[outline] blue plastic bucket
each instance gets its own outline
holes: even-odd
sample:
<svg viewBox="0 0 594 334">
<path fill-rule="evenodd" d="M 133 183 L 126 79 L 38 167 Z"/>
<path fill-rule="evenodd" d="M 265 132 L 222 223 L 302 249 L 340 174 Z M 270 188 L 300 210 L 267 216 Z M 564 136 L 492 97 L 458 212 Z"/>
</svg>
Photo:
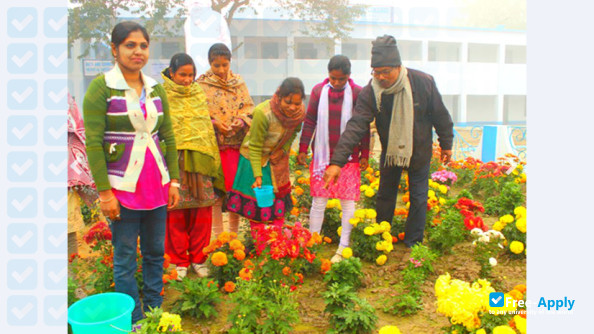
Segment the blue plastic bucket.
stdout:
<svg viewBox="0 0 594 334">
<path fill-rule="evenodd" d="M 273 186 L 271 185 L 262 185 L 261 188 L 253 188 L 254 191 L 256 196 L 257 202 L 258 207 L 264 208 L 265 207 L 270 207 L 273 205 L 274 201 L 274 197 Z"/>
<path fill-rule="evenodd" d="M 116 334 L 129 333 L 132 328 L 132 320 L 131 315 L 135 305 L 134 299 L 126 294 L 113 292 L 89 296 L 74 303 L 68 309 L 68 321 L 72 328 L 73 334 Z"/>
</svg>

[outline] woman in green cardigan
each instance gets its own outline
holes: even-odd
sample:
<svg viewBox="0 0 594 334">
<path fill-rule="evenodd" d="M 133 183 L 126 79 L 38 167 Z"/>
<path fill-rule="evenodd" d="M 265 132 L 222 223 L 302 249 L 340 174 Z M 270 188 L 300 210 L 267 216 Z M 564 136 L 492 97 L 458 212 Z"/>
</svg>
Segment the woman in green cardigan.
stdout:
<svg viewBox="0 0 594 334">
<path fill-rule="evenodd" d="M 179 175 L 177 163 L 177 151 L 170 118 L 167 97 L 162 86 L 141 72 L 149 57 L 149 37 L 145 28 L 135 22 L 125 21 L 114 26 L 111 38 L 111 47 L 116 63 L 113 69 L 99 76 L 92 81 L 86 93 L 83 104 L 83 110 L 89 166 L 99 192 L 101 209 L 110 222 L 112 233 L 115 290 L 130 295 L 136 302 L 131 321 L 136 322 L 143 317 L 140 305 L 139 293 L 135 275 L 137 271 L 137 241 L 139 236 L 142 256 L 144 311 L 161 306 L 162 301 L 164 248 L 166 209 L 175 207 L 179 200 Z"/>
<path fill-rule="evenodd" d="M 283 226 L 285 212 L 291 211 L 292 203 L 290 196 L 291 186 L 289 175 L 289 153 L 291 145 L 301 127 L 305 114 L 304 102 L 305 95 L 303 83 L 297 78 L 286 78 L 271 99 L 261 103 L 254 110 L 252 124 L 240 148 L 240 157 L 238 169 L 227 205 L 228 210 L 241 215 L 250 220 L 252 232 L 263 223 L 271 223 Z M 263 185 L 273 185 L 275 198 L 272 207 L 258 207 L 253 188 L 259 188 Z"/>
</svg>

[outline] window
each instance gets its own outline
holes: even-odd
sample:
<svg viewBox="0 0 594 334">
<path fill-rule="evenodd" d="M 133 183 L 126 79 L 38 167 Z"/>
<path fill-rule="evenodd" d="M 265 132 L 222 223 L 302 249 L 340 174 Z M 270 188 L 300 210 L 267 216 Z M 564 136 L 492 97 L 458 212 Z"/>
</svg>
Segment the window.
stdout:
<svg viewBox="0 0 594 334">
<path fill-rule="evenodd" d="M 287 57 L 287 43 L 285 38 L 275 38 L 253 37 L 244 37 L 245 57 L 247 59 L 283 59 Z"/>
<path fill-rule="evenodd" d="M 497 121 L 497 96 L 493 95 L 467 95 L 467 117 L 466 122 L 493 122 Z"/>
<path fill-rule="evenodd" d="M 372 40 L 362 39 L 352 39 L 346 40 L 342 43 L 342 49 L 341 53 L 347 57 L 352 60 L 369 60 L 371 57 L 371 46 Z"/>
<path fill-rule="evenodd" d="M 497 63 L 499 58 L 498 56 L 499 50 L 499 46 L 492 44 L 483 44 L 469 43 L 468 48 L 468 62 L 487 63 Z"/>
<path fill-rule="evenodd" d="M 442 95 L 442 99 L 444 103 L 445 106 L 449 112 L 455 124 L 456 123 L 461 122 L 460 117 L 460 102 L 459 104 L 460 96 L 458 95 Z"/>
<path fill-rule="evenodd" d="M 460 61 L 461 47 L 461 43 L 441 42 L 433 42 L 429 41 L 428 58 L 429 61 L 443 61 L 458 62 Z"/>
<path fill-rule="evenodd" d="M 402 60 L 417 61 L 422 61 L 422 41 L 418 41 L 398 40 L 397 43 L 400 54 Z"/>
<path fill-rule="evenodd" d="M 506 45 L 505 54 L 505 63 L 508 64 L 525 64 L 526 62 L 526 46 L 525 46 Z"/>
<path fill-rule="evenodd" d="M 522 122 L 526 121 L 526 95 L 504 95 L 504 104 L 503 109 L 505 121 L 506 123 L 513 122 Z"/>
<path fill-rule="evenodd" d="M 295 59 L 329 59 L 334 53 L 334 45 L 326 42 L 322 39 L 310 38 L 295 38 L 295 48 L 296 46 L 295 55 Z"/>
</svg>

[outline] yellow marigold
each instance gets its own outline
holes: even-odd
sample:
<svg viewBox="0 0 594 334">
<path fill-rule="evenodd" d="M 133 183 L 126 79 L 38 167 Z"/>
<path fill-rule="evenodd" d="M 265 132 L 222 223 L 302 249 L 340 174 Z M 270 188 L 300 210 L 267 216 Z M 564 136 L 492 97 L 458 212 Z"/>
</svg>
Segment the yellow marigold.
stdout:
<svg viewBox="0 0 594 334">
<path fill-rule="evenodd" d="M 364 234 L 367 235 L 373 235 L 375 231 L 374 231 L 373 227 L 369 226 L 368 226 L 364 228 Z"/>
<path fill-rule="evenodd" d="M 381 229 L 385 232 L 387 232 L 391 231 L 391 227 L 390 223 L 389 223 L 386 221 L 382 221 L 380 224 Z"/>
<path fill-rule="evenodd" d="M 406 202 L 406 206 L 405 204 L 406 208 L 406 209 L 410 209 L 410 202 Z"/>
<path fill-rule="evenodd" d="M 337 229 L 337 233 L 340 238 L 342 231 L 342 226 L 339 226 Z"/>
<path fill-rule="evenodd" d="M 498 221 L 496 222 L 495 222 L 492 228 L 494 229 L 492 230 L 500 231 L 504 228 L 504 224 L 502 223 L 500 222 L 502 221 Z"/>
<path fill-rule="evenodd" d="M 336 207 L 336 203 L 334 199 L 331 199 L 327 201 L 326 208 L 331 209 Z"/>
<path fill-rule="evenodd" d="M 526 233 L 527 229 L 527 225 L 526 218 L 522 217 L 523 218 L 518 218 L 516 222 L 516 227 L 520 232 L 525 233 Z"/>
<path fill-rule="evenodd" d="M 526 334 L 527 330 L 527 320 L 524 318 L 518 315 L 515 315 L 513 319 L 515 323 L 516 327 L 516 328 L 520 333 L 521 334 Z"/>
<path fill-rule="evenodd" d="M 514 208 L 514 213 L 516 216 L 516 218 L 525 217 L 527 212 L 525 207 L 521 206 Z"/>
<path fill-rule="evenodd" d="M 351 257 L 352 257 L 353 253 L 352 249 L 349 247 L 347 247 L 343 249 L 342 254 L 343 258 L 347 259 Z"/>
<path fill-rule="evenodd" d="M 245 247 L 240 240 L 236 239 L 232 239 L 229 244 L 229 248 L 234 251 L 235 250 L 239 249 L 244 250 L 245 248 Z"/>
<path fill-rule="evenodd" d="M 374 171 L 372 167 L 368 167 L 366 170 L 367 173 L 373 173 Z"/>
<path fill-rule="evenodd" d="M 224 284 L 224 291 L 225 291 L 229 293 L 233 292 L 235 289 L 235 283 L 229 281 Z"/>
<path fill-rule="evenodd" d="M 441 185 L 439 186 L 439 190 L 442 194 L 446 194 L 448 190 L 447 186 L 443 185 Z"/>
<path fill-rule="evenodd" d="M 431 190 L 429 190 L 428 193 L 428 198 L 435 198 L 436 196 L 436 195 L 435 191 Z"/>
<path fill-rule="evenodd" d="M 387 260 L 387 256 L 383 254 L 379 256 L 376 260 L 376 264 L 382 266 L 380 265 L 384 265 Z"/>
<path fill-rule="evenodd" d="M 303 175 L 302 174 L 301 170 L 296 170 L 294 174 L 297 176 Z"/>
<path fill-rule="evenodd" d="M 516 334 L 516 332 L 510 327 L 506 325 L 504 326 L 498 326 L 494 328 L 492 333 L 495 334 Z"/>
<path fill-rule="evenodd" d="M 363 184 L 365 185 L 361 185 L 360 188 L 360 192 L 365 192 L 368 188 L 370 186 Z"/>
<path fill-rule="evenodd" d="M 392 235 L 388 232 L 387 231 L 382 233 L 382 239 L 388 242 L 391 242 L 392 240 Z"/>
<path fill-rule="evenodd" d="M 360 221 L 360 219 L 356 217 L 354 217 L 349 219 L 349 223 L 355 227 L 357 226 L 357 225 Z"/>
<path fill-rule="evenodd" d="M 523 250 L 524 252 L 524 245 L 522 242 L 518 241 L 512 241 L 509 247 L 511 252 L 515 254 L 520 254 Z"/>
<path fill-rule="evenodd" d="M 508 214 L 501 217 L 500 216 L 500 220 L 503 224 L 507 224 L 510 223 L 514 221 L 514 217 L 511 215 Z"/>
<path fill-rule="evenodd" d="M 373 189 L 369 188 L 364 192 L 364 194 L 365 196 L 370 198 L 374 196 L 375 196 L 375 191 Z"/>
<path fill-rule="evenodd" d="M 401 334 L 401 331 L 395 326 L 385 326 L 380 329 L 378 334 Z"/>
<path fill-rule="evenodd" d="M 375 219 L 377 216 L 377 214 L 375 210 L 373 209 L 367 209 L 366 212 L 366 218 L 369 219 Z"/>
<path fill-rule="evenodd" d="M 218 237 L 217 239 L 223 244 L 224 244 L 230 241 L 231 240 L 231 236 L 229 232 L 222 232 Z"/>
<path fill-rule="evenodd" d="M 233 257 L 241 262 L 246 256 L 245 252 L 241 249 L 236 249 L 234 252 Z"/>
<path fill-rule="evenodd" d="M 385 250 L 384 249 L 384 245 L 383 241 L 380 241 L 376 242 L 376 250 L 381 251 Z"/>
<path fill-rule="evenodd" d="M 218 267 L 226 265 L 228 263 L 227 256 L 224 252 L 215 252 L 217 253 L 213 253 L 211 257 L 211 261 L 214 266 L 218 266 Z"/>
<path fill-rule="evenodd" d="M 483 330 L 482 328 L 478 330 L 477 330 L 475 334 L 487 334 L 484 328 Z"/>
<path fill-rule="evenodd" d="M 446 200 L 445 198 L 439 198 L 439 204 L 441 205 L 445 205 L 447 201 Z"/>
<path fill-rule="evenodd" d="M 366 215 L 366 210 L 364 209 L 357 209 L 354 214 L 354 216 L 360 219 L 365 219 Z"/>
</svg>

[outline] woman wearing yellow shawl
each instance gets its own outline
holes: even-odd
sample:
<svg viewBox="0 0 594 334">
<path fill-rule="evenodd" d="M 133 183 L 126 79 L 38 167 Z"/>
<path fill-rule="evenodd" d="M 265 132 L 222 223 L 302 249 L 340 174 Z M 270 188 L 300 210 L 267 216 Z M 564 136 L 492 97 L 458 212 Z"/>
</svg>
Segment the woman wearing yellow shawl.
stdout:
<svg viewBox="0 0 594 334">
<path fill-rule="evenodd" d="M 207 268 L 203 265 L 207 257 L 201 250 L 210 243 L 212 220 L 212 207 L 215 202 L 215 188 L 225 194 L 219 151 L 204 92 L 194 80 L 196 73 L 194 62 L 190 56 L 184 53 L 178 53 L 172 57 L 169 67 L 162 72 L 165 90 L 168 98 L 173 129 L 177 144 L 181 179 L 180 202 L 177 208 L 168 212 L 165 245 L 165 251 L 171 258 L 171 262 L 177 265 L 178 279 L 185 278 L 189 264 L 201 278 L 208 274 Z"/>
<path fill-rule="evenodd" d="M 244 81 L 239 74 L 234 73 L 230 70 L 231 52 L 224 43 L 216 43 L 209 48 L 208 55 L 210 69 L 198 78 L 198 82 L 206 95 L 211 118 L 214 126 L 220 151 L 221 162 L 225 180 L 226 191 L 230 191 L 236 175 L 240 156 L 239 149 L 251 125 L 254 105 Z M 223 202 L 221 198 L 213 208 L 213 229 L 215 236 L 223 232 L 222 215 L 222 208 Z M 238 232 L 239 216 L 229 211 L 229 226 L 231 232 Z"/>
</svg>

